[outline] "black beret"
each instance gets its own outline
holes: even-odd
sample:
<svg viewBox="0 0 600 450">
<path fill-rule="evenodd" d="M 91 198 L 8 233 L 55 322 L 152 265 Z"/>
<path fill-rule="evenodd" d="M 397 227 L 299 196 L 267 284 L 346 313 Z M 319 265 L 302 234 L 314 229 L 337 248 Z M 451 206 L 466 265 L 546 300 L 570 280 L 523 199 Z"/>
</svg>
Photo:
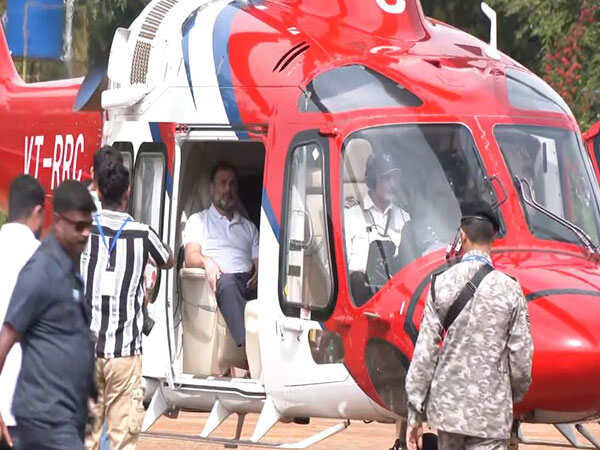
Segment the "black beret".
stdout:
<svg viewBox="0 0 600 450">
<path fill-rule="evenodd" d="M 469 201 L 471 202 L 466 202 L 461 205 L 461 213 L 462 211 L 461 223 L 466 219 L 475 218 L 473 219 L 485 220 L 489 221 L 494 227 L 497 232 L 500 228 L 500 223 L 497 214 L 489 204 L 483 201 Z"/>
</svg>

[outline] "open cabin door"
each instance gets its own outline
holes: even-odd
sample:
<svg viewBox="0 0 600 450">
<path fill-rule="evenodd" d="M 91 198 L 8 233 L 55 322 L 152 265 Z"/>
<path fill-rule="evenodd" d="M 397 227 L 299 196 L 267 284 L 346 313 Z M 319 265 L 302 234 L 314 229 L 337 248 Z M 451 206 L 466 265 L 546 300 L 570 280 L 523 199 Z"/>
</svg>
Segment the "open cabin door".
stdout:
<svg viewBox="0 0 600 450">
<path fill-rule="evenodd" d="M 130 186 L 132 186 L 133 180 L 134 167 L 134 163 L 135 159 L 133 146 L 131 142 L 118 141 L 112 144 L 114 148 L 120 152 L 123 158 L 123 164 L 129 172 L 129 176 Z"/>
<path fill-rule="evenodd" d="M 166 242 L 164 229 L 166 178 L 167 180 L 167 151 L 164 143 L 147 142 L 140 145 L 130 174 L 131 178 L 130 211 L 135 220 L 147 224 L 158 234 L 162 241 Z M 143 370 L 145 376 L 152 375 L 160 378 L 165 375 L 165 371 L 168 367 L 169 349 L 167 337 L 166 308 L 166 277 L 155 266 L 151 260 L 146 267 L 144 278 L 148 296 L 150 315 L 154 318 L 155 325 L 149 335 L 143 337 L 143 347 L 144 351 Z M 133 153 L 127 146 L 118 146 L 124 157 L 124 165 L 133 163 Z M 152 349 L 151 356 L 147 349 Z"/>
</svg>

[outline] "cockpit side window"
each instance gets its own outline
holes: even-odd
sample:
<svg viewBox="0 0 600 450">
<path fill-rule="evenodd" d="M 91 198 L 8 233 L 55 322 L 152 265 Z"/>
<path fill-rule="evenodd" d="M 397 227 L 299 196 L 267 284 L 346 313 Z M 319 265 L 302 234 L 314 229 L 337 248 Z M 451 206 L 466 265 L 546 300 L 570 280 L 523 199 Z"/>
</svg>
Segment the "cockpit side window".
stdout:
<svg viewBox="0 0 600 450">
<path fill-rule="evenodd" d="M 422 256 L 446 247 L 456 233 L 460 216 L 460 206 L 463 202 L 481 200 L 492 203 L 496 200 L 493 191 L 486 178 L 477 156 L 475 143 L 467 127 L 451 124 L 433 125 L 398 125 L 369 128 L 351 134 L 344 143 L 342 168 L 343 182 L 345 255 L 353 300 L 357 306 L 364 304 L 401 269 Z"/>
<path fill-rule="evenodd" d="M 598 186 L 592 183 L 593 173 L 591 162 L 583 152 L 576 134 L 569 130 L 545 127 L 506 125 L 499 125 L 494 128 L 494 133 L 515 182 L 518 191 L 524 190 L 525 198 L 533 200 L 549 212 L 578 226 L 590 236 L 595 243 L 599 241 L 600 229 L 600 214 L 597 201 Z M 521 197 L 531 232 L 538 238 L 578 243 L 578 239 L 574 232 L 542 212 L 526 203 L 522 194 Z"/>
<path fill-rule="evenodd" d="M 373 108 L 417 107 L 423 104 L 422 100 L 400 84 L 362 65 L 347 65 L 322 73 L 312 80 L 303 92 L 298 101 L 298 111 L 303 112 L 317 112 L 338 113 L 348 111 Z"/>
</svg>

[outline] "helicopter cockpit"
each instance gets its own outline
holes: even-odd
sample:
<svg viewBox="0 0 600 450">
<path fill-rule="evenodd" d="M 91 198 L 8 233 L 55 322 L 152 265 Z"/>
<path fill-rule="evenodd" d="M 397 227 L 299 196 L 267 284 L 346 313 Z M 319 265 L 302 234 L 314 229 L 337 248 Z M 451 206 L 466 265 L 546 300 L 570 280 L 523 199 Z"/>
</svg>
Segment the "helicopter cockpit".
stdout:
<svg viewBox="0 0 600 450">
<path fill-rule="evenodd" d="M 474 200 L 495 201 L 495 195 L 481 165 L 472 136 L 466 127 L 458 124 L 429 124 L 425 125 L 391 125 L 364 129 L 347 136 L 343 151 L 343 166 L 344 230 L 347 261 L 350 273 L 352 295 L 357 306 L 364 304 L 397 272 L 418 258 L 446 246 L 456 232 L 461 203 Z M 389 183 L 389 212 L 383 226 L 374 224 L 372 217 L 377 208 L 370 205 L 381 203 L 382 199 L 377 200 L 380 183 Z M 384 158 L 388 160 L 386 169 L 374 174 L 369 174 L 369 158 Z"/>
</svg>

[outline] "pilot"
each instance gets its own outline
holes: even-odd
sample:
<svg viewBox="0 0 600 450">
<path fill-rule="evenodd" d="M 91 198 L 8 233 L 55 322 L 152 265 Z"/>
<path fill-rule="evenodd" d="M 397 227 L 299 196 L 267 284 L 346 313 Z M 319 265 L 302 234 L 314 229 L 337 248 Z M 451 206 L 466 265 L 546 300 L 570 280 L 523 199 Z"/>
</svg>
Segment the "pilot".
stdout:
<svg viewBox="0 0 600 450">
<path fill-rule="evenodd" d="M 196 267 L 205 269 L 211 289 L 215 292 L 218 304 L 234 340 L 238 346 L 245 346 L 244 312 L 246 301 L 256 297 L 258 270 L 258 231 L 255 225 L 239 213 L 238 180 L 235 167 L 227 162 L 218 162 L 212 170 L 210 178 L 210 194 L 212 202 L 209 208 L 190 216 L 183 234 L 183 244 L 185 248 L 185 267 Z"/>
<path fill-rule="evenodd" d="M 393 258 L 400 243 L 402 229 L 411 217 L 406 211 L 392 201 L 397 193 L 399 180 L 402 176 L 397 158 L 387 152 L 374 152 L 367 160 L 365 176 L 368 192 L 363 198 L 347 197 L 345 204 L 345 230 L 347 257 L 353 297 L 356 303 L 362 304 L 377 291 L 376 284 L 382 284 L 394 274 Z M 378 259 L 383 273 L 376 275 L 370 266 L 374 259 Z M 382 257 L 373 258 L 374 254 Z"/>
<path fill-rule="evenodd" d="M 437 428 L 439 449 L 507 449 L 513 421 L 513 405 L 524 397 L 530 385 L 533 348 L 527 305 L 518 281 L 495 269 L 490 256 L 492 242 L 499 229 L 498 218 L 490 206 L 482 202 L 463 203 L 460 226 L 456 241 L 462 244 L 462 260 L 442 273 L 434 274 L 411 364 L 406 379 L 406 389 L 408 401 L 408 424 L 406 438 L 409 450 L 421 448 L 422 422 L 426 415 L 429 426 Z"/>
</svg>

